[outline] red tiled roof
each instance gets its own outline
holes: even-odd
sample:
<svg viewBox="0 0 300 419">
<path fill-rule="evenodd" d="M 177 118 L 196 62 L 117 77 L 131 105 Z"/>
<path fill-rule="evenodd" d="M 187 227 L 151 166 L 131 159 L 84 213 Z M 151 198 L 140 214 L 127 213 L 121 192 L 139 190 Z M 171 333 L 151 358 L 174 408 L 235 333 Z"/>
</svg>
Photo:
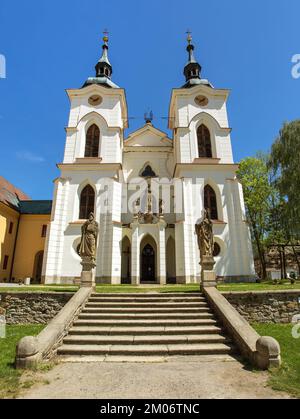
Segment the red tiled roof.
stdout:
<svg viewBox="0 0 300 419">
<path fill-rule="evenodd" d="M 22 191 L 21 190 L 17 188 L 4 178 L 5 177 L 0 176 L 0 202 L 2 202 L 10 206 L 17 207 L 20 200 L 25 200 L 23 201 L 31 200 L 31 198 Z"/>
</svg>

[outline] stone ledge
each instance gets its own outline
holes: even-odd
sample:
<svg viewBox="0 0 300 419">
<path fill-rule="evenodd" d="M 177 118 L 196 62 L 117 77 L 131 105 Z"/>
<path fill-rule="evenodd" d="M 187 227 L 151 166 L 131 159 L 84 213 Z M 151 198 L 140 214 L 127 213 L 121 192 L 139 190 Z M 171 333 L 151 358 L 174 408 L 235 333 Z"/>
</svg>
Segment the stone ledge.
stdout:
<svg viewBox="0 0 300 419">
<path fill-rule="evenodd" d="M 20 340 L 17 346 L 15 364 L 17 368 L 34 368 L 41 362 L 47 359 L 51 359 L 55 353 L 57 347 L 60 342 L 67 333 L 75 318 L 80 312 L 85 305 L 89 297 L 92 292 L 92 288 L 81 288 L 51 321 L 37 337 L 27 336 Z"/>
<path fill-rule="evenodd" d="M 244 357 L 249 360 L 252 364 L 261 369 L 267 369 L 273 367 L 279 367 L 281 363 L 280 347 L 277 341 L 270 337 L 261 337 L 239 313 L 221 293 L 214 287 L 207 287 L 203 290 L 209 304 L 223 325 L 228 334 L 230 335 Z"/>
</svg>

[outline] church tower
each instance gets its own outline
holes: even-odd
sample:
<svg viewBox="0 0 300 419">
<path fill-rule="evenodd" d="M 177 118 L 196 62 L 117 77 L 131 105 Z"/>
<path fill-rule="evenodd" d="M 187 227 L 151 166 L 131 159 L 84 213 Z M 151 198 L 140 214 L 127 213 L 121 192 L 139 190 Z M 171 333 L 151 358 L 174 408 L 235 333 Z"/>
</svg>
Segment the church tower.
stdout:
<svg viewBox="0 0 300 419">
<path fill-rule="evenodd" d="M 119 281 L 121 268 L 120 257 L 113 257 L 113 249 L 117 247 L 121 237 L 121 209 L 120 205 L 122 189 L 119 179 L 121 169 L 124 131 L 127 126 L 127 104 L 124 90 L 115 84 L 112 80 L 113 69 L 108 57 L 108 38 L 106 32 L 103 38 L 102 55 L 95 67 L 95 76 L 88 78 L 80 89 L 67 89 L 70 105 L 70 112 L 68 125 L 66 129 L 66 141 L 63 162 L 57 165 L 61 172 L 60 177 L 55 180 L 54 198 L 51 222 L 48 235 L 43 270 L 44 283 L 64 283 L 73 282 L 74 278 L 79 278 L 81 271 L 80 258 L 77 252 L 81 234 L 81 227 L 90 212 L 94 212 L 96 219 L 101 225 L 98 241 L 106 246 L 98 246 L 96 277 L 98 282 L 107 282 Z"/>
<path fill-rule="evenodd" d="M 227 102 L 230 92 L 226 89 L 215 89 L 208 80 L 201 77 L 201 66 L 195 58 L 191 34 L 187 39 L 188 60 L 184 68 L 185 83 L 181 88 L 173 89 L 171 98 L 169 114 L 169 128 L 173 130 L 175 170 L 174 177 L 182 179 L 183 185 L 184 216 L 177 217 L 176 228 L 176 242 L 177 282 L 190 282 L 199 281 L 200 270 L 199 261 L 199 252 L 195 232 L 195 225 L 202 217 L 204 207 L 209 209 L 214 225 L 216 269 L 218 276 L 231 279 L 240 277 L 251 278 L 255 275 L 250 234 L 246 221 L 242 188 L 235 175 L 239 165 L 234 164 L 230 137 L 231 129 L 228 122 L 227 109 Z"/>
</svg>

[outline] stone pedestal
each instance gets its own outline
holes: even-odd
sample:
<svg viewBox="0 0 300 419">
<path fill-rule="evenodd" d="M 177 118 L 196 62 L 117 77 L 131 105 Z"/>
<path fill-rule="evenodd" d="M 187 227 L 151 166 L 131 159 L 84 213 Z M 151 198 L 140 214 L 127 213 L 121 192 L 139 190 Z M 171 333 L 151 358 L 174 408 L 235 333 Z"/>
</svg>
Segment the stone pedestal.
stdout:
<svg viewBox="0 0 300 419">
<path fill-rule="evenodd" d="M 215 262 L 213 257 L 208 256 L 204 256 L 201 258 L 201 262 L 200 264 L 202 269 L 201 270 L 201 289 L 205 288 L 206 287 L 216 287 L 217 283 L 216 276 L 214 269 Z"/>
<path fill-rule="evenodd" d="M 95 262 L 88 257 L 83 257 L 82 260 L 81 264 L 83 268 L 82 269 L 80 285 L 80 287 L 90 287 L 95 288 L 96 285 L 95 280 L 95 266 L 96 268 Z"/>
</svg>

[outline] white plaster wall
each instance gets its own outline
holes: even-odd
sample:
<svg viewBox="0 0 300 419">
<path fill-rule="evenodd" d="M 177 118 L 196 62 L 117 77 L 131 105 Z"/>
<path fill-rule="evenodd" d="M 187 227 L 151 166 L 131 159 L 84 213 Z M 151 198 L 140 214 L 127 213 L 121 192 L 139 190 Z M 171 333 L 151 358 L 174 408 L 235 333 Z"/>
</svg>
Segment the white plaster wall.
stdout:
<svg viewBox="0 0 300 419">
<path fill-rule="evenodd" d="M 202 198 L 199 202 L 199 187 L 203 194 L 203 186 L 207 184 L 212 186 L 216 193 L 217 197 L 219 219 L 224 222 L 213 226 L 215 238 L 221 247 L 221 256 L 216 259 L 216 271 L 218 276 L 255 276 L 254 272 L 253 255 L 251 249 L 251 240 L 249 230 L 244 217 L 242 190 L 235 177 L 234 171 L 220 167 L 220 171 L 215 171 L 215 167 L 207 167 L 199 172 L 186 169 L 181 174 L 188 183 L 193 183 L 193 192 L 189 193 L 185 201 L 189 205 L 184 207 L 184 215 L 185 219 L 183 227 L 180 228 L 180 236 L 184 235 L 184 239 L 185 269 L 186 275 L 193 275 L 193 270 L 188 267 L 193 266 L 195 277 L 199 277 L 200 271 L 199 265 L 200 257 L 194 226 L 202 216 L 203 212 L 203 205 Z"/>
<path fill-rule="evenodd" d="M 233 163 L 233 159 L 227 113 L 226 104 L 227 96 L 225 92 L 216 94 L 215 90 L 206 88 L 200 86 L 197 90 L 193 89 L 182 94 L 177 93 L 175 101 L 175 112 L 176 128 L 175 139 L 176 161 L 182 163 L 192 163 L 195 158 L 198 158 L 197 133 L 197 129 L 201 124 L 205 124 L 209 130 L 211 135 L 212 149 L 214 158 L 219 158 L 221 163 Z M 204 107 L 199 107 L 195 102 L 195 98 L 200 94 L 205 95 L 209 100 L 209 104 Z"/>
</svg>

